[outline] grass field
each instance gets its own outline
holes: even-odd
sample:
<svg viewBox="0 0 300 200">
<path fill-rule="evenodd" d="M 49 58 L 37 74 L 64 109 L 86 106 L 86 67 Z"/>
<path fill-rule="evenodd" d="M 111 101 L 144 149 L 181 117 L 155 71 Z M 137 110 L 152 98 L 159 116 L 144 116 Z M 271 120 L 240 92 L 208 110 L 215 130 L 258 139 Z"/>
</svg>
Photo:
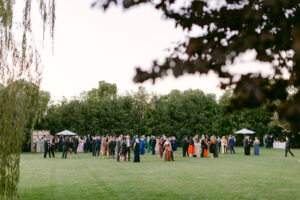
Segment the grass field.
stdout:
<svg viewBox="0 0 300 200">
<path fill-rule="evenodd" d="M 172 199 L 176 200 L 183 199 L 263 199 L 300 200 L 300 150 L 293 150 L 297 158 L 284 157 L 284 150 L 261 150 L 261 155 L 257 157 L 252 156 L 248 157 L 243 155 L 243 151 L 240 147 L 235 155 L 220 155 L 217 159 L 203 158 L 182 158 L 181 152 L 177 152 L 175 156 L 176 162 L 167 163 L 155 156 L 147 155 L 141 157 L 141 163 L 118 163 L 114 160 L 104 159 L 87 154 L 73 155 L 72 159 L 62 160 L 59 152 L 54 159 L 44 159 L 41 154 L 25 153 L 21 154 L 21 172 L 19 188 L 20 199 L 36 200 L 47 199 L 71 200 L 76 199 L 122 199 L 126 200 L 141 199 Z"/>
</svg>

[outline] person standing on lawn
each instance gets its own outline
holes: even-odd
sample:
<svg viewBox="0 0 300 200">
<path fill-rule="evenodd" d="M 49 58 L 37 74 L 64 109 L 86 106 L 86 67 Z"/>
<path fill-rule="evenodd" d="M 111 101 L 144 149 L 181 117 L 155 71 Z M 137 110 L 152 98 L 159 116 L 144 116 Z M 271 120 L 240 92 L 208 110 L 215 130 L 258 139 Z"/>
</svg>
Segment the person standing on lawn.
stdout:
<svg viewBox="0 0 300 200">
<path fill-rule="evenodd" d="M 145 149 L 145 141 L 144 136 L 142 136 L 140 142 L 140 154 L 143 155 L 144 155 Z"/>
<path fill-rule="evenodd" d="M 287 157 L 287 153 L 289 152 L 292 156 L 293 157 L 295 157 L 293 153 L 292 153 L 290 149 L 291 147 L 291 140 L 287 135 L 286 140 L 285 153 L 285 157 Z"/>
<path fill-rule="evenodd" d="M 63 150 L 62 159 L 66 159 L 69 147 L 69 137 L 65 137 L 63 143 Z"/>
<path fill-rule="evenodd" d="M 214 135 L 215 141 L 215 152 L 214 157 L 217 158 L 218 156 L 219 149 L 219 145 L 220 141 L 219 142 L 219 137 L 215 137 Z"/>
<path fill-rule="evenodd" d="M 250 146 L 251 141 L 248 135 L 247 137 L 246 134 L 243 141 L 244 151 L 245 155 L 250 155 L 250 151 L 251 145 Z"/>
<path fill-rule="evenodd" d="M 129 162 L 130 160 L 130 154 L 131 144 L 131 140 L 129 135 L 127 135 L 126 138 L 126 153 L 125 159 L 126 161 L 126 157 Z"/>
<path fill-rule="evenodd" d="M 134 152 L 134 162 L 140 162 L 140 145 L 139 140 L 137 137 L 133 146 Z"/>
<path fill-rule="evenodd" d="M 183 153 L 183 157 L 186 157 L 188 149 L 188 143 L 187 136 L 184 136 L 182 140 L 182 145 Z"/>
<path fill-rule="evenodd" d="M 230 135 L 229 134 L 228 142 L 230 150 L 231 155 L 233 152 L 235 155 L 234 145 L 235 143 L 234 138 Z"/>
<path fill-rule="evenodd" d="M 122 141 L 121 136 L 119 136 L 116 142 L 116 156 L 117 162 L 120 162 L 120 158 L 121 146 L 121 139 Z"/>
<path fill-rule="evenodd" d="M 125 161 L 125 157 L 127 153 L 127 148 L 126 141 L 122 139 L 121 141 L 120 152 L 120 159 L 122 163 Z"/>
<path fill-rule="evenodd" d="M 175 136 L 173 136 L 171 141 L 172 143 L 172 151 L 174 155 L 177 150 L 177 140 Z"/>
<path fill-rule="evenodd" d="M 49 142 L 49 156 L 51 159 L 51 155 L 52 153 L 52 157 L 55 158 L 54 151 L 55 144 L 55 140 L 52 135 L 51 137 L 50 135 Z"/>
<path fill-rule="evenodd" d="M 49 138 L 45 138 L 44 143 L 44 158 L 48 157 L 47 156 L 47 154 L 49 150 L 49 141 L 50 139 Z M 50 151 L 49 153 L 49 158 L 50 156 Z"/>
<path fill-rule="evenodd" d="M 194 151 L 194 138 L 192 137 L 190 137 L 188 151 L 189 157 L 193 157 Z"/>
<path fill-rule="evenodd" d="M 155 155 L 156 139 L 155 136 L 152 136 L 150 140 L 151 149 L 152 151 L 152 155 Z"/>
<path fill-rule="evenodd" d="M 255 139 L 253 143 L 254 149 L 254 155 L 258 156 L 259 154 L 259 148 L 260 142 L 256 136 Z"/>
<path fill-rule="evenodd" d="M 147 153 L 151 152 L 150 141 L 150 137 L 148 135 L 147 140 L 147 147 L 146 151 Z"/>
</svg>

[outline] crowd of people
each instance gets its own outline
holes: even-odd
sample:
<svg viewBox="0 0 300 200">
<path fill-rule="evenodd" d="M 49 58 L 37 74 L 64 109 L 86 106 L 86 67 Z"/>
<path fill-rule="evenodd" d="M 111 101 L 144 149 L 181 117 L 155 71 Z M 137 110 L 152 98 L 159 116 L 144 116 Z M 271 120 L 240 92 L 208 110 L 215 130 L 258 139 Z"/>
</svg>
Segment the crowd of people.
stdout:
<svg viewBox="0 0 300 200">
<path fill-rule="evenodd" d="M 44 158 L 46 158 L 48 154 L 50 158 L 55 156 L 54 151 L 62 152 L 62 158 L 66 159 L 67 157 L 72 158 L 72 153 L 77 154 L 77 152 L 92 153 L 93 156 L 100 156 L 104 159 L 106 156 L 110 159 L 115 159 L 116 157 L 117 162 L 131 161 L 130 153 L 133 152 L 134 157 L 133 162 L 140 162 L 140 155 L 147 153 L 154 155 L 158 152 L 159 157 L 164 159 L 166 161 L 174 161 L 174 156 L 178 146 L 178 141 L 175 136 L 170 137 L 162 136 L 140 136 L 136 135 L 131 139 L 130 135 L 110 136 L 92 136 L 88 135 L 83 137 L 73 136 L 50 136 L 37 139 L 35 144 L 35 148 L 40 148 L 39 151 L 44 153 Z M 214 158 L 218 158 L 219 153 L 226 154 L 235 154 L 235 149 L 236 139 L 233 135 L 223 136 L 196 135 L 193 137 L 184 136 L 182 140 L 182 147 L 183 157 L 194 157 L 203 158 L 207 157 Z M 254 146 L 254 155 L 258 157 L 260 142 L 256 136 L 252 143 L 250 136 L 245 135 L 243 142 L 244 151 L 245 155 L 251 155 L 251 146 Z M 290 150 L 291 148 L 291 141 L 287 136 L 286 141 L 285 157 L 289 153 L 294 156 Z M 273 141 L 267 135 L 264 139 L 264 144 L 265 148 L 271 148 L 269 141 Z"/>
<path fill-rule="evenodd" d="M 200 137 L 197 135 L 188 139 L 185 135 L 182 141 L 183 155 L 183 157 L 189 156 L 190 157 L 206 157 L 210 156 L 212 158 L 217 158 L 219 153 L 226 154 L 230 151 L 231 154 L 235 154 L 235 147 L 236 139 L 235 137 L 230 135 L 228 136 L 223 136 L 221 137 L 213 135 L 214 136 L 203 135 Z"/>
</svg>

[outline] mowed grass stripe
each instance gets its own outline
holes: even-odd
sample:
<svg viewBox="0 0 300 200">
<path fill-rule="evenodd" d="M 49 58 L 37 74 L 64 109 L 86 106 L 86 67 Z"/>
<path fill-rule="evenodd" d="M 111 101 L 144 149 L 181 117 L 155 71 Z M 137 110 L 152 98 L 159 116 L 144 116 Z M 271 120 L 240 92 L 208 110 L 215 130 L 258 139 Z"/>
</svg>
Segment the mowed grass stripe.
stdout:
<svg viewBox="0 0 300 200">
<path fill-rule="evenodd" d="M 296 200 L 300 199 L 300 162 L 290 157 L 284 158 L 284 150 L 267 150 L 260 148 L 262 154 L 258 157 L 252 156 L 248 157 L 244 156 L 242 148 L 237 148 L 237 154 L 220 155 L 217 159 L 203 158 L 182 158 L 181 150 L 175 154 L 175 162 L 166 163 L 156 155 L 152 157 L 151 153 L 141 156 L 141 163 L 128 162 L 124 163 L 118 163 L 114 160 L 104 159 L 100 157 L 92 157 L 91 153 L 87 154 L 82 153 L 77 155 L 73 154 L 72 159 L 62 160 L 61 153 L 57 153 L 55 159 L 44 159 L 42 154 L 26 153 L 21 154 L 21 172 L 19 188 L 20 192 L 20 199 L 90 199 L 213 199 L 283 199 Z M 293 150 L 297 157 L 300 157 L 300 150 Z M 130 158 L 133 160 L 133 153 Z"/>
</svg>

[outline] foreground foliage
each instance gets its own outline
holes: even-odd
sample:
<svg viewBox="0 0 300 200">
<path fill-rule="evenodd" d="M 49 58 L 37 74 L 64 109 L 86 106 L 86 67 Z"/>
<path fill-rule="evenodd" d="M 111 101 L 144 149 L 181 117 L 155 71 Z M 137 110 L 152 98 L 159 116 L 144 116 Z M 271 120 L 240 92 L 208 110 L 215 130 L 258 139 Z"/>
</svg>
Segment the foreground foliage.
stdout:
<svg viewBox="0 0 300 200">
<path fill-rule="evenodd" d="M 300 16 L 300 4 L 298 0 L 186 0 L 94 0 L 93 6 L 100 6 L 105 10 L 114 4 L 121 5 L 125 10 L 138 5 L 149 4 L 162 13 L 165 18 L 174 21 L 176 25 L 189 33 L 194 31 L 194 35 L 188 34 L 188 39 L 178 44 L 162 62 L 155 60 L 150 70 L 142 70 L 139 66 L 136 70 L 136 75 L 134 79 L 137 83 L 152 79 L 154 83 L 157 78 L 167 76 L 171 71 L 176 78 L 187 73 L 194 74 L 206 74 L 210 71 L 215 72 L 221 79 L 222 88 L 236 86 L 234 92 L 237 97 L 232 99 L 229 110 L 247 107 L 257 107 L 264 105 L 271 111 L 276 110 L 281 118 L 289 121 L 294 132 L 299 132 L 300 128 Z M 270 64 L 274 73 L 265 78 L 260 73 L 251 73 L 244 75 L 238 80 L 234 80 L 234 72 L 225 69 L 225 65 L 229 67 L 243 54 L 250 50 L 256 53 L 256 60 Z M 288 95 L 287 89 L 295 89 L 295 93 L 291 96 Z M 284 71 L 289 73 L 288 78 L 284 77 Z"/>
</svg>

